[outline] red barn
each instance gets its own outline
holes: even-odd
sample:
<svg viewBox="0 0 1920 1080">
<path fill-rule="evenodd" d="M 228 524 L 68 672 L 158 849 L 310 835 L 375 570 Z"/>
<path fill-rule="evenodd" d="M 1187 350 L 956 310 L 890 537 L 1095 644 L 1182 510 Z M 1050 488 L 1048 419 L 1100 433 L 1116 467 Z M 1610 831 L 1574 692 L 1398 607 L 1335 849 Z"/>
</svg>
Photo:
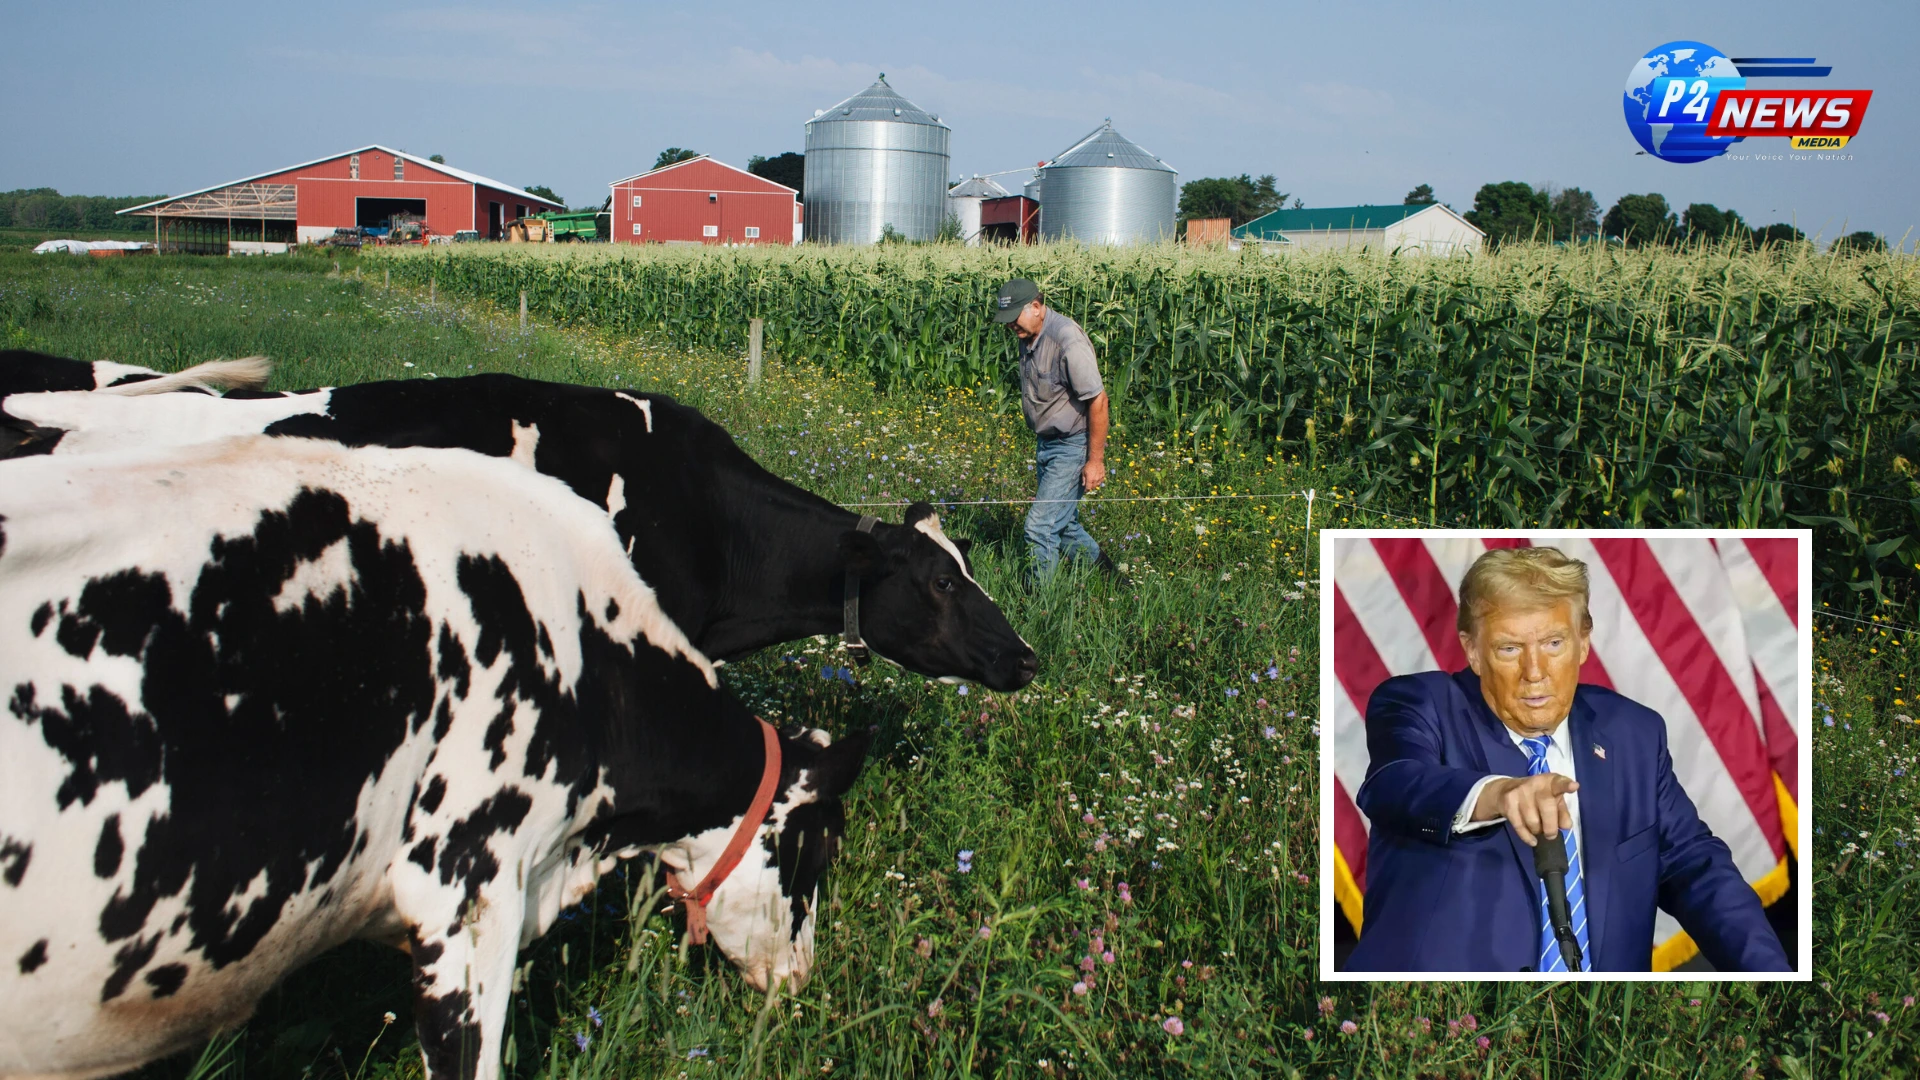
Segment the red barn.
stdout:
<svg viewBox="0 0 1920 1080">
<path fill-rule="evenodd" d="M 722 245 L 797 244 L 801 237 L 802 216 L 796 190 L 774 182 L 702 155 L 612 183 L 612 239 L 617 242 L 701 243 Z"/>
<path fill-rule="evenodd" d="M 565 207 L 511 185 L 379 145 L 370 146 L 122 210 L 122 214 L 152 217 L 164 248 L 179 250 L 231 251 L 240 244 L 307 242 L 331 235 L 337 227 L 384 226 L 396 213 L 423 217 L 430 233 L 442 236 L 469 229 L 486 238 L 502 239 L 507 223 L 521 216 Z"/>
</svg>

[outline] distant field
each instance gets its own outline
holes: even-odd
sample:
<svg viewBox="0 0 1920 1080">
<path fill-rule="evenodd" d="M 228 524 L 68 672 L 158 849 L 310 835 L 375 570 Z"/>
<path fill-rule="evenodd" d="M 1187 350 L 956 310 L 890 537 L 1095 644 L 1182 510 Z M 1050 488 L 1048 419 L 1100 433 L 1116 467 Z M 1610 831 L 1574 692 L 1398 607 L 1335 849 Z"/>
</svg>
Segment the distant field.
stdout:
<svg viewBox="0 0 1920 1080">
<path fill-rule="evenodd" d="M 1423 486 L 1384 492 L 1372 513 L 1355 510 L 1351 485 L 1362 473 L 1323 443 L 1317 464 L 1213 433 L 1177 438 L 1125 411 L 1108 492 L 1089 503 L 1089 527 L 1136 578 L 1130 590 L 1074 578 L 1035 594 L 1017 588 L 1019 507 L 992 505 L 950 509 L 950 530 L 977 539 L 981 579 L 1043 658 L 1040 680 L 1016 697 L 961 691 L 879 667 L 842 677 L 848 659 L 831 643 L 804 641 L 725 668 L 727 683 L 764 714 L 819 722 L 837 732 L 879 723 L 882 748 L 849 799 L 850 837 L 828 887 L 817 977 L 800 994 L 763 1002 L 709 948 L 678 954 L 678 925 L 638 904 L 638 882 L 616 878 L 522 957 L 533 964 L 513 1011 L 515 1077 L 1500 1077 L 1868 1078 L 1914 1074 L 1920 935 L 1912 915 L 1920 838 L 1914 636 L 1882 626 L 1819 622 L 1814 749 L 1815 980 L 1810 984 L 1442 984 L 1324 985 L 1317 982 L 1317 540 L 1294 493 L 1316 489 L 1314 525 L 1388 524 L 1425 511 Z M 706 410 L 767 466 L 839 502 L 1014 499 L 1029 493 L 1031 440 L 1004 396 L 947 387 L 876 392 L 871 378 L 777 357 L 751 393 L 738 349 L 674 347 L 661 335 L 536 321 L 522 333 L 510 307 L 379 286 L 381 260 L 329 258 L 53 260 L 0 252 L 0 334 L 10 346 L 173 367 L 219 356 L 271 355 L 280 387 L 493 370 L 669 392 Z M 211 1045 L 199 1075 L 417 1077 L 404 956 L 370 946 L 345 946 L 287 981 L 238 1037 Z M 195 1073 L 191 1055 L 146 1070 L 152 1080 Z M 1164 503 L 1122 497 L 1248 495 Z M 1491 506 L 1468 519 L 1499 524 Z"/>
<path fill-rule="evenodd" d="M 1307 462 L 1349 462 L 1364 500 L 1390 495 L 1431 524 L 1478 520 L 1508 527 L 1807 523 L 1826 553 L 1814 581 L 1818 598 L 1850 611 L 1863 605 L 1914 622 L 1920 525 L 1920 259 L 1901 255 L 1820 255 L 1808 244 L 1756 251 L 1732 246 L 1636 250 L 1591 243 L 1570 248 L 1512 245 L 1488 256 L 1454 259 L 1337 252 L 1278 257 L 1168 246 L 1089 250 L 1076 246 L 707 249 L 554 245 L 467 245 L 366 256 L 411 283 L 512 308 L 523 290 L 534 312 L 559 322 L 698 348 L 743 349 L 750 318 L 765 319 L 768 347 L 787 361 L 851 375 L 884 387 L 1012 389 L 1012 336 L 987 320 L 989 298 L 1007 277 L 1029 276 L 1086 328 L 1107 362 L 1109 386 L 1129 425 L 1173 439 L 1213 438 Z"/>
</svg>

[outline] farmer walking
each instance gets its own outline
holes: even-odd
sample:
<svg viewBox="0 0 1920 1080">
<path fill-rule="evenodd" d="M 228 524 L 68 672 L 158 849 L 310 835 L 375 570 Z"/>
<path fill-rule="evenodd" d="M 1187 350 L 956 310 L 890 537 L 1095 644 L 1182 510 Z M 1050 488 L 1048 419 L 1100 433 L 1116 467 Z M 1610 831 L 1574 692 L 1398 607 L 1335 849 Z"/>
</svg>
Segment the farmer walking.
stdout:
<svg viewBox="0 0 1920 1080">
<path fill-rule="evenodd" d="M 1101 486 L 1105 478 L 1104 454 L 1109 426 L 1109 406 L 1091 341 L 1079 325 L 1065 314 L 1049 310 L 1036 283 L 1015 278 L 1003 285 L 996 296 L 994 318 L 998 323 L 1011 325 L 1020 342 L 1021 401 L 1024 414 L 1037 439 L 1037 495 L 1026 520 L 1025 534 L 1031 548 L 1034 580 L 1048 579 L 1062 558 L 1081 558 L 1112 574 L 1114 566 L 1076 518 L 1081 496 Z"/>
</svg>

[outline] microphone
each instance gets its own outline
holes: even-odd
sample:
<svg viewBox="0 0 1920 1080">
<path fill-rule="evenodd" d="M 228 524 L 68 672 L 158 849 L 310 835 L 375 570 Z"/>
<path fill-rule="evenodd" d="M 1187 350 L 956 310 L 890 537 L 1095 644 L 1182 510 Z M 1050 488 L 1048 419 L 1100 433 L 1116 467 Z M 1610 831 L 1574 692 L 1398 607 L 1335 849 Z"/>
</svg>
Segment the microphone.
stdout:
<svg viewBox="0 0 1920 1080">
<path fill-rule="evenodd" d="M 1582 971 L 1581 955 L 1567 900 L 1566 878 L 1570 865 L 1563 838 L 1556 828 L 1551 835 L 1538 838 L 1533 850 L 1536 872 L 1543 879 L 1550 923 L 1565 963 L 1570 972 Z"/>
</svg>

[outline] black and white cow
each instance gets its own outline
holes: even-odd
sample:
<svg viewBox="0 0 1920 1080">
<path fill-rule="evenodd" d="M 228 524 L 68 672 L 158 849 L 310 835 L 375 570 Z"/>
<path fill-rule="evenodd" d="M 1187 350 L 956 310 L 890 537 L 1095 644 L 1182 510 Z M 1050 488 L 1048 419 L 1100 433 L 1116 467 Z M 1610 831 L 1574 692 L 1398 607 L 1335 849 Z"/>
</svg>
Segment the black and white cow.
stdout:
<svg viewBox="0 0 1920 1080">
<path fill-rule="evenodd" d="M 90 393 L 20 394 L 0 402 L 7 418 L 57 436 L 37 448 L 57 455 L 180 444 L 244 432 L 322 438 L 353 445 L 461 447 L 520 462 L 561 480 L 608 515 L 640 574 L 657 590 L 667 613 L 706 654 L 728 661 L 782 641 L 842 631 L 846 574 L 858 576 L 860 629 L 874 653 L 927 676 L 971 680 L 1004 691 L 1030 683 L 1037 659 L 970 574 L 966 541 L 948 539 L 929 504 L 910 506 L 903 524 L 859 529 L 860 517 L 773 475 L 751 459 L 720 426 L 667 396 L 553 383 L 491 374 L 452 379 L 391 381 L 283 395 L 159 395 L 130 400 Z"/>
<path fill-rule="evenodd" d="M 84 362 L 25 350 L 0 350 L 0 458 L 50 452 L 63 433 L 9 418 L 4 401 L 13 394 L 104 391 L 109 396 L 143 396 L 181 391 L 215 392 L 236 388 L 252 391 L 265 384 L 271 365 L 262 357 L 207 362 L 170 374 L 139 366 L 107 361 Z"/>
<path fill-rule="evenodd" d="M 430 1077 L 495 1077 L 517 953 L 618 858 L 650 850 L 685 883 L 708 874 L 738 831 L 752 839 L 704 909 L 714 940 L 756 987 L 804 981 L 811 960 L 815 887 L 844 826 L 840 800 L 864 761 L 864 738 L 828 745 L 824 732 L 789 730 L 763 750 L 763 726 L 717 683 L 712 664 L 663 613 L 597 509 L 548 476 L 465 450 L 348 448 L 331 441 L 251 436 L 164 450 L 0 461 L 0 927 L 0 1076 L 97 1077 L 124 1071 L 241 1022 L 278 978 L 352 936 L 403 944 L 415 965 L 416 1022 Z M 768 812 L 749 819 L 762 789 Z"/>
</svg>

